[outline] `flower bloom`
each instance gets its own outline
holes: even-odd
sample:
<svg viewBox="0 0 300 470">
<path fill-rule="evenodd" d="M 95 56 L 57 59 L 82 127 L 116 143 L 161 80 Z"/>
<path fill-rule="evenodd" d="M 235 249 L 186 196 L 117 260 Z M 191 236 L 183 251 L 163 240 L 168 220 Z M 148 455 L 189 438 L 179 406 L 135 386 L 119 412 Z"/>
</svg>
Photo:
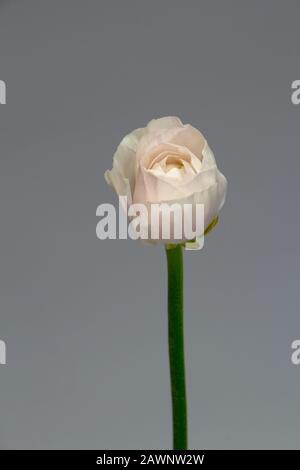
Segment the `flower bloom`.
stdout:
<svg viewBox="0 0 300 470">
<path fill-rule="evenodd" d="M 182 207 L 187 204 L 194 208 L 198 204 L 202 204 L 204 209 L 204 222 L 200 233 L 195 233 L 195 240 L 203 235 L 205 230 L 214 223 L 225 201 L 227 182 L 223 174 L 218 170 L 214 156 L 206 140 L 199 130 L 188 124 L 183 124 L 178 117 L 164 117 L 152 120 L 143 128 L 138 128 L 123 138 L 114 155 L 112 170 L 105 171 L 105 178 L 119 196 L 126 196 L 129 206 L 133 204 L 145 204 L 148 208 L 152 204 L 166 204 L 170 206 L 176 204 L 176 207 Z M 176 242 L 184 243 L 190 241 L 183 237 Z M 159 239 L 154 241 L 166 243 L 166 240 Z M 174 242 L 172 237 L 167 242 Z"/>
</svg>

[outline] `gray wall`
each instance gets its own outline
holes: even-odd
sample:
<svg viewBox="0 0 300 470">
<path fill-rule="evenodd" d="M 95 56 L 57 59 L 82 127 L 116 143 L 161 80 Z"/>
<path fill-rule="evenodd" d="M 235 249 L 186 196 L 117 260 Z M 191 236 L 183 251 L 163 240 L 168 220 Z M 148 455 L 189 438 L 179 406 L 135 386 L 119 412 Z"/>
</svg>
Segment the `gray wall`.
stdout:
<svg viewBox="0 0 300 470">
<path fill-rule="evenodd" d="M 166 269 L 163 248 L 145 247 L 134 241 L 98 241 L 95 235 L 97 205 L 117 200 L 103 178 L 104 170 L 111 167 L 111 156 L 123 135 L 154 117 L 177 114 L 203 131 L 214 151 L 220 168 L 228 178 L 229 190 L 218 228 L 207 238 L 203 252 L 185 253 L 186 285 L 186 342 L 191 448 L 300 448 L 300 368 L 291 364 L 291 341 L 300 338 L 299 288 L 299 178 L 300 174 L 299 141 L 300 106 L 292 106 L 290 84 L 299 77 L 300 1 L 193 0 L 181 1 L 52 0 L 0 1 L 0 78 L 7 83 L 7 105 L 0 105 L 0 337 L 7 344 L 7 365 L 0 365 L 0 448 L 74 448 L 126 449 L 169 448 L 171 444 L 171 422 L 166 327 Z"/>
</svg>

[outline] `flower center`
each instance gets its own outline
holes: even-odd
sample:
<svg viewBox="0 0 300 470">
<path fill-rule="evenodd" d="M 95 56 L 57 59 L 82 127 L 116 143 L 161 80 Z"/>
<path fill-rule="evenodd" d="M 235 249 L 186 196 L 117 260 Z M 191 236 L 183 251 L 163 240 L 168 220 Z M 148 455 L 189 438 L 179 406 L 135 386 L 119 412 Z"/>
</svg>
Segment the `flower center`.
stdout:
<svg viewBox="0 0 300 470">
<path fill-rule="evenodd" d="M 166 159 L 165 162 L 165 166 L 166 172 L 168 172 L 173 169 L 175 169 L 182 170 L 184 167 L 183 161 L 179 159 L 178 156 L 169 155 Z"/>
</svg>

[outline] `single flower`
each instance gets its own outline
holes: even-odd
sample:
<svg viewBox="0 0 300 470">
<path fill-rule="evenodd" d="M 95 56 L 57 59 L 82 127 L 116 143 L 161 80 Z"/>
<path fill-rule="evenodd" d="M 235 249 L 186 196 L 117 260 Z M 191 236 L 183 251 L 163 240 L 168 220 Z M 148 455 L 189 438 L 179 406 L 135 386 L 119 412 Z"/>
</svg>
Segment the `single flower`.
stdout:
<svg viewBox="0 0 300 470">
<path fill-rule="evenodd" d="M 188 414 L 185 380 L 184 341 L 184 305 L 183 286 L 184 282 L 182 245 L 188 248 L 199 248 L 200 244 L 198 240 L 215 226 L 219 212 L 225 201 L 227 182 L 222 173 L 218 170 L 214 156 L 206 140 L 200 132 L 189 124 L 184 125 L 177 117 L 166 117 L 151 120 L 146 127 L 137 129 L 123 138 L 114 156 L 112 170 L 106 171 L 105 178 L 119 196 L 124 196 L 130 209 L 136 205 L 153 208 L 157 204 L 168 207 L 176 205 L 173 222 L 167 217 L 167 225 L 175 230 L 175 217 L 185 212 L 178 209 L 187 207 L 191 208 L 189 223 L 192 221 L 199 205 L 201 205 L 203 218 L 201 228 L 196 225 L 196 233 L 193 239 L 186 236 L 180 239 L 162 237 L 159 230 L 159 238 L 149 239 L 153 243 L 165 243 L 168 275 L 168 336 L 173 425 L 173 449 L 185 451 L 188 447 Z M 152 213 L 141 223 L 151 232 L 160 219 L 153 220 Z M 185 225 L 186 220 L 183 216 L 178 225 Z M 161 213 L 161 220 L 165 215 Z"/>
<path fill-rule="evenodd" d="M 206 230 L 214 224 L 225 201 L 227 182 L 223 174 L 218 170 L 213 153 L 201 132 L 189 124 L 183 124 L 178 117 L 164 117 L 151 120 L 146 127 L 137 129 L 124 137 L 113 156 L 113 169 L 105 171 L 105 178 L 119 196 L 126 196 L 129 205 L 140 203 L 148 206 L 154 203 L 164 203 L 171 205 L 175 203 L 180 205 L 189 204 L 193 206 L 204 204 L 204 225 L 201 233 L 196 233 L 196 238 L 201 237 Z M 181 242 L 189 241 L 183 238 Z M 158 242 L 166 242 L 165 240 L 158 240 Z"/>
</svg>

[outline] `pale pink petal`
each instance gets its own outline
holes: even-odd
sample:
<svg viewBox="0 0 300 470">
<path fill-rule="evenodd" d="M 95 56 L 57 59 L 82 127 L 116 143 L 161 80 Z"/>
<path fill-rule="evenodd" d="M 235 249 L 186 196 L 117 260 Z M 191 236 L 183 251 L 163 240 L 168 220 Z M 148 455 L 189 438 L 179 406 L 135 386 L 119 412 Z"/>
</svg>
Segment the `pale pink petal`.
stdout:
<svg viewBox="0 0 300 470">
<path fill-rule="evenodd" d="M 170 138 L 169 142 L 174 143 L 181 146 L 186 147 L 195 155 L 202 161 L 202 154 L 204 147 L 205 143 L 205 139 L 199 130 L 188 124 L 183 126 L 183 128 L 178 129 L 178 131 Z"/>
<path fill-rule="evenodd" d="M 120 195 L 128 195 L 132 196 L 135 184 L 135 181 L 137 170 L 136 151 L 139 141 L 146 131 L 143 127 L 134 131 L 123 138 L 116 151 L 113 158 L 113 167 L 111 171 L 107 170 L 105 173 L 105 179 L 115 190 Z"/>
<path fill-rule="evenodd" d="M 179 127 L 183 127 L 183 125 L 181 121 L 178 117 L 168 116 L 169 117 L 165 117 L 156 119 L 152 119 L 147 125 L 147 131 L 152 132 L 154 132 L 162 130 L 175 128 Z"/>
</svg>

